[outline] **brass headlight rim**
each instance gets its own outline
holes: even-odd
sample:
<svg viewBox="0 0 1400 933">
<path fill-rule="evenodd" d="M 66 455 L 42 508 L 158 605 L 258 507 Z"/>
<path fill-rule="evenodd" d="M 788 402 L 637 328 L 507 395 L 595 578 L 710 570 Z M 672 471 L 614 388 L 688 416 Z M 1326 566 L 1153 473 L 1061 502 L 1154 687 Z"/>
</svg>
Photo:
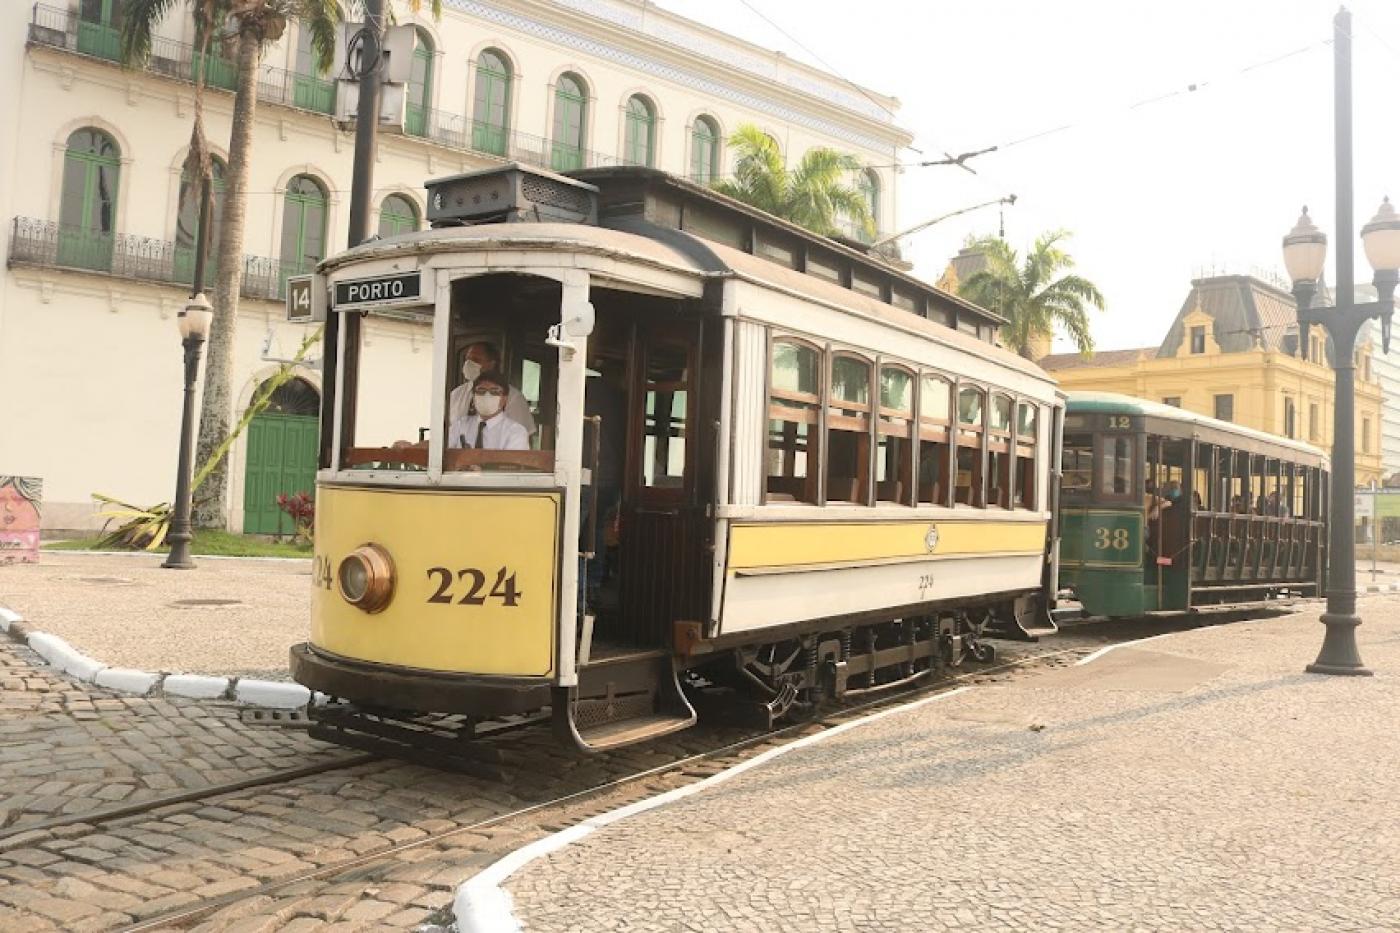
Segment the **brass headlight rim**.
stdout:
<svg viewBox="0 0 1400 933">
<path fill-rule="evenodd" d="M 336 570 L 336 589 L 345 602 L 371 615 L 382 612 L 392 601 L 396 586 L 396 573 L 393 559 L 385 548 L 373 542 L 366 542 L 342 559 Z M 343 573 L 345 565 L 353 559 L 364 566 L 366 577 L 365 591 L 359 599 L 352 599 L 345 591 L 343 584 Z"/>
</svg>

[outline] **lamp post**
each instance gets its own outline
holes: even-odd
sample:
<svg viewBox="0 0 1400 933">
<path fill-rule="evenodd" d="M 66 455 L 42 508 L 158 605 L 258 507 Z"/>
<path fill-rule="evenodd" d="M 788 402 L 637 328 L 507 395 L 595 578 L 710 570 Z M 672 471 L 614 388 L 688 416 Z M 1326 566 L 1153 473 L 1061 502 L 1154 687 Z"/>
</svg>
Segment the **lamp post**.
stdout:
<svg viewBox="0 0 1400 933">
<path fill-rule="evenodd" d="M 1361 621 L 1356 612 L 1354 522 L 1355 456 L 1355 401 L 1354 356 L 1356 339 L 1361 329 L 1372 317 L 1381 319 L 1383 348 L 1387 353 L 1400 258 L 1400 218 L 1387 198 L 1374 218 L 1361 231 L 1364 250 L 1373 269 L 1378 301 L 1355 303 L 1352 229 L 1351 78 L 1350 13 L 1343 8 L 1334 19 L 1337 242 L 1336 306 L 1329 308 L 1312 306 L 1327 253 L 1327 238 L 1309 219 L 1306 208 L 1292 231 L 1283 240 L 1284 263 L 1292 282 L 1300 328 L 1299 353 L 1306 358 L 1310 325 L 1322 326 L 1332 341 L 1335 373 L 1334 430 L 1331 482 L 1329 564 L 1326 611 L 1321 619 L 1327 630 L 1317 660 L 1305 669 L 1315 674 L 1369 675 L 1358 653 L 1355 630 Z"/>
<path fill-rule="evenodd" d="M 212 319 L 212 306 L 201 292 L 190 298 L 185 308 L 177 316 L 177 323 L 184 350 L 184 391 L 177 479 L 172 529 L 169 535 L 171 550 L 161 567 L 173 569 L 192 569 L 196 566 L 191 556 L 190 545 L 192 537 L 190 524 L 191 502 L 190 478 L 194 421 L 194 396 L 201 349 L 207 337 Z"/>
</svg>

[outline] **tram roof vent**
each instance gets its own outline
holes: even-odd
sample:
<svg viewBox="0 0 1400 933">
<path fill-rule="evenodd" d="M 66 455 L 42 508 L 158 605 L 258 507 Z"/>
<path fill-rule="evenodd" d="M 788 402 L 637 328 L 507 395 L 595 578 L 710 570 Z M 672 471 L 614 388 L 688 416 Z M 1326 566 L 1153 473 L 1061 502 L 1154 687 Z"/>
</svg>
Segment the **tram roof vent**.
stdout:
<svg viewBox="0 0 1400 933">
<path fill-rule="evenodd" d="M 428 194 L 427 218 L 433 228 L 493 223 L 534 222 L 597 223 L 597 187 L 519 163 L 512 163 L 504 166 L 430 180 L 425 184 Z"/>
</svg>

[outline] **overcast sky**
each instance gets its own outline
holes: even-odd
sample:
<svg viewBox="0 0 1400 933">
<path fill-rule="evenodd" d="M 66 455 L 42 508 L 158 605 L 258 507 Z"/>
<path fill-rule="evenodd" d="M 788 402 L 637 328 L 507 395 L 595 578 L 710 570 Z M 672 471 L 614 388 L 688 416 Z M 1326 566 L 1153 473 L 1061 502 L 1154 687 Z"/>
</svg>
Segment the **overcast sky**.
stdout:
<svg viewBox="0 0 1400 933">
<path fill-rule="evenodd" d="M 918 3 L 889 0 L 658 0 L 661 6 L 900 98 L 899 123 L 913 131 L 918 152 L 903 152 L 906 162 L 999 145 L 1002 150 L 976 159 L 977 177 L 953 168 L 908 168 L 898 183 L 901 227 L 1012 192 L 1020 199 L 1006 214 L 1006 237 L 1019 249 L 1047 229 L 1067 228 L 1079 272 L 1101 286 L 1108 310 L 1095 318 L 1094 333 L 1101 349 L 1157 345 L 1196 277 L 1203 271 L 1283 273 L 1279 245 L 1304 203 L 1335 245 L 1333 114 L 1332 0 L 1060 0 L 930 0 Z M 1385 193 L 1400 199 L 1400 1 L 1355 0 L 1353 11 L 1355 198 L 1355 230 L 1373 215 Z M 921 276 L 935 279 L 968 234 L 996 233 L 995 208 L 942 223 L 905 241 Z M 1357 282 L 1369 282 L 1371 273 L 1357 243 Z M 750 5 L 791 35 L 790 40 L 753 11 Z M 1336 280 L 1330 254 L 1327 278 Z"/>
</svg>

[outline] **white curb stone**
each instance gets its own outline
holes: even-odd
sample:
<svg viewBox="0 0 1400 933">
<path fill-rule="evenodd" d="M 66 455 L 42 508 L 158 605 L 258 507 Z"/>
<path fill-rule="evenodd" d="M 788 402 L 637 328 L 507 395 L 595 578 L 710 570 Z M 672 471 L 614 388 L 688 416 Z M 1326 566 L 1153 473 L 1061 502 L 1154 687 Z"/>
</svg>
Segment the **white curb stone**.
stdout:
<svg viewBox="0 0 1400 933">
<path fill-rule="evenodd" d="M 107 668 L 96 675 L 93 682 L 98 686 L 144 696 L 149 693 L 160 679 L 160 675 L 139 670 L 120 668 Z"/>
<path fill-rule="evenodd" d="M 310 691 L 300 684 L 250 679 L 240 679 L 235 686 L 235 699 L 239 702 L 264 707 L 280 709 L 293 709 L 306 706 L 310 699 Z"/>
<path fill-rule="evenodd" d="M 36 632 L 28 636 L 28 645 L 53 666 L 81 680 L 89 681 L 107 665 L 80 653 L 62 638 L 48 633 Z"/>
<path fill-rule="evenodd" d="M 0 630 L 8 633 L 12 624 L 22 621 L 22 617 L 16 613 L 0 605 Z"/>
<path fill-rule="evenodd" d="M 197 699 L 215 699 L 223 696 L 229 688 L 228 678 L 191 674 L 171 674 L 164 679 L 163 692 L 168 695 L 174 695 Z"/>
</svg>

